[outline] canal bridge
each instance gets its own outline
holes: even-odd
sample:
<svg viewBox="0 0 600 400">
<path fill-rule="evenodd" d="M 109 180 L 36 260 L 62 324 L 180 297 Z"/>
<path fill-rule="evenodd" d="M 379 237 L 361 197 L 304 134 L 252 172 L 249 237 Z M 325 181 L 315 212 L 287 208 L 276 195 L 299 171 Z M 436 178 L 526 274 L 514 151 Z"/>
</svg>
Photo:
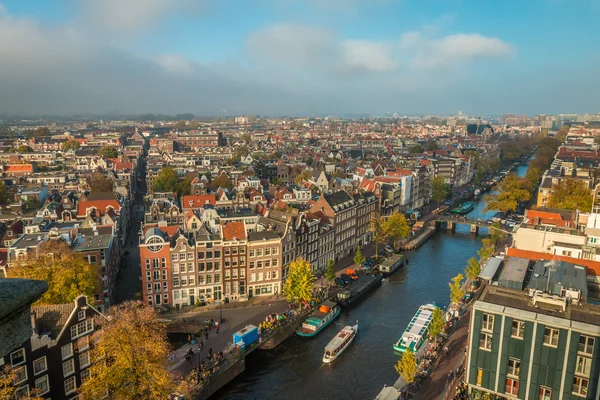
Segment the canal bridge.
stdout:
<svg viewBox="0 0 600 400">
<path fill-rule="evenodd" d="M 478 234 L 480 228 L 493 229 L 503 232 L 507 234 L 512 234 L 512 232 L 498 227 L 492 226 L 493 222 L 481 219 L 470 219 L 464 216 L 439 215 L 434 218 L 436 229 L 440 230 L 455 231 L 457 225 L 465 225 L 470 226 L 470 230 L 472 234 Z"/>
</svg>

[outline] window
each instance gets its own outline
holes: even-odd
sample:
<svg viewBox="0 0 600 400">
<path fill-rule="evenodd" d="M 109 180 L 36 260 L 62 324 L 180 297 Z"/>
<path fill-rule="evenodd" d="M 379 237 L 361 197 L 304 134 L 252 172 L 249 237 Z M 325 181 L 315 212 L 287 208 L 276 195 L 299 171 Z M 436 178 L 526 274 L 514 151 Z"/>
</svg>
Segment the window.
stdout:
<svg viewBox="0 0 600 400">
<path fill-rule="evenodd" d="M 74 359 L 70 359 L 64 362 L 63 362 L 62 366 L 63 372 L 63 376 L 68 376 L 74 372 Z"/>
<path fill-rule="evenodd" d="M 187 284 L 187 277 L 183 276 L 182 278 L 181 276 L 181 286 L 186 286 Z"/>
<path fill-rule="evenodd" d="M 180 285 L 179 278 L 178 276 L 174 276 L 173 279 L 173 284 L 174 286 L 178 286 Z"/>
<path fill-rule="evenodd" d="M 188 283 L 189 285 L 193 285 L 195 284 L 194 279 L 193 277 L 188 277 Z"/>
<path fill-rule="evenodd" d="M 206 275 L 206 284 L 212 284 L 212 275 Z"/>
<path fill-rule="evenodd" d="M 230 247 L 229 249 L 228 247 L 224 249 L 224 255 L 230 255 Z"/>
<path fill-rule="evenodd" d="M 577 374 L 580 374 L 588 377 L 590 376 L 590 372 L 592 361 L 592 359 L 587 357 L 577 356 L 576 371 Z"/>
<path fill-rule="evenodd" d="M 173 253 L 172 256 L 172 261 L 178 261 L 178 255 L 177 253 Z"/>
<path fill-rule="evenodd" d="M 249 263 L 249 267 L 250 269 L 254 269 L 255 267 L 255 263 L 254 261 L 250 261 Z"/>
<path fill-rule="evenodd" d="M 166 268 L 167 264 L 166 262 L 166 258 L 162 258 L 161 261 L 161 266 L 162 268 Z"/>
<path fill-rule="evenodd" d="M 88 319 L 84 321 L 77 324 L 78 325 L 71 326 L 71 339 L 74 339 L 80 336 L 82 336 L 93 331 L 94 329 L 93 319 Z"/>
<path fill-rule="evenodd" d="M 277 274 L 278 276 L 277 272 L 278 271 L 272 271 L 272 279 L 278 279 Z"/>
<path fill-rule="evenodd" d="M 538 400 L 551 400 L 552 393 L 551 389 L 544 387 L 540 387 L 539 396 Z"/>
<path fill-rule="evenodd" d="M 12 366 L 16 366 L 22 364 L 26 361 L 25 355 L 25 351 L 23 348 L 11 353 L 11 362 Z"/>
<path fill-rule="evenodd" d="M 85 350 L 89 348 L 89 336 L 84 336 L 78 339 L 77 338 L 76 346 L 76 350 L 80 352 Z"/>
<path fill-rule="evenodd" d="M 492 331 L 493 329 L 494 316 L 490 314 L 483 314 L 482 327 L 481 329 L 485 331 Z"/>
<path fill-rule="evenodd" d="M 480 335 L 480 344 L 479 348 L 482 349 L 486 350 L 491 351 L 492 345 L 492 335 L 488 333 L 482 332 Z"/>
<path fill-rule="evenodd" d="M 589 354 L 591 355 L 593 352 L 594 343 L 594 339 L 595 338 L 582 335 L 581 334 L 579 341 L 579 345 L 578 350 L 580 353 Z"/>
<path fill-rule="evenodd" d="M 199 275 L 198 278 L 198 285 L 203 285 L 204 283 L 204 275 Z"/>
<path fill-rule="evenodd" d="M 75 376 L 72 376 L 64 380 L 64 382 L 65 394 L 69 394 L 75 391 L 76 389 L 76 383 Z"/>
<path fill-rule="evenodd" d="M 212 259 L 213 257 L 213 252 L 211 251 L 207 251 L 206 254 L 206 258 L 208 259 Z"/>
<path fill-rule="evenodd" d="M 265 260 L 264 262 L 264 266 L 267 268 L 271 266 L 271 264 L 270 260 Z"/>
<path fill-rule="evenodd" d="M 73 355 L 73 348 L 72 343 L 69 343 L 61 347 L 61 351 L 62 357 L 63 360 Z"/>
<path fill-rule="evenodd" d="M 193 253 L 187 253 L 187 259 L 189 260 L 193 260 L 194 256 L 193 258 Z"/>
<path fill-rule="evenodd" d="M 28 376 L 27 375 L 27 370 L 26 366 L 22 366 L 14 369 L 14 379 L 13 383 L 16 385 L 27 380 Z"/>
<path fill-rule="evenodd" d="M 278 260 L 276 259 L 272 259 L 272 266 L 274 267 L 278 266 Z"/>
<path fill-rule="evenodd" d="M 231 250 L 231 254 L 233 255 L 237 255 L 238 253 L 238 249 L 237 247 L 233 247 Z"/>
<path fill-rule="evenodd" d="M 185 273 L 186 271 L 186 264 L 184 263 L 182 263 L 180 267 L 180 271 L 181 273 Z"/>
<path fill-rule="evenodd" d="M 15 398 L 18 399 L 24 399 L 29 398 L 30 394 L 29 393 L 29 387 L 30 386 L 26 385 L 15 390 L 14 395 Z"/>
<path fill-rule="evenodd" d="M 180 259 L 181 261 L 185 261 L 186 259 L 186 255 L 185 253 L 181 253 L 180 255 Z"/>
<path fill-rule="evenodd" d="M 153 279 L 156 280 L 160 280 L 160 271 L 156 270 L 157 271 L 153 271 Z"/>
<path fill-rule="evenodd" d="M 558 337 L 559 333 L 558 329 L 549 328 L 545 328 L 544 335 L 544 345 L 555 347 L 557 347 L 558 341 Z"/>
<path fill-rule="evenodd" d="M 220 261 L 215 261 L 214 264 L 214 270 L 216 271 L 220 270 Z"/>
<path fill-rule="evenodd" d="M 263 262 L 259 260 L 258 262 L 257 260 L 257 268 L 262 268 L 263 266 Z"/>
<path fill-rule="evenodd" d="M 211 262 L 207 262 L 206 265 L 206 271 L 212 271 L 213 269 L 213 263 Z"/>
<path fill-rule="evenodd" d="M 586 397 L 588 392 L 589 380 L 581 377 L 576 376 L 574 377 L 573 390 L 573 394 L 578 395 L 584 397 Z"/>
<path fill-rule="evenodd" d="M 33 366 L 34 374 L 36 375 L 41 373 L 47 370 L 47 361 L 45 356 L 34 361 Z"/>
<path fill-rule="evenodd" d="M 477 374 L 476 385 L 481 386 L 482 384 L 482 380 L 483 370 L 482 368 L 478 368 L 477 370 Z"/>
<path fill-rule="evenodd" d="M 256 278 L 256 274 L 254 273 L 253 272 L 250 276 L 250 282 L 255 282 Z"/>
<path fill-rule="evenodd" d="M 219 274 L 215 274 L 214 277 L 214 283 L 220 283 L 221 279 L 221 275 Z"/>
<path fill-rule="evenodd" d="M 200 272 L 204 272 L 205 270 L 205 266 L 204 262 L 200 262 L 198 265 L 198 271 Z"/>
<path fill-rule="evenodd" d="M 257 249 L 256 248 L 256 253 L 258 257 L 262 256 L 263 254 L 263 249 L 259 249 L 261 248 Z"/>
<path fill-rule="evenodd" d="M 272 253 L 273 255 L 277 255 L 278 253 L 278 247 L 273 247 L 272 249 Z"/>
<path fill-rule="evenodd" d="M 254 249 L 250 249 L 249 252 L 249 257 L 254 257 L 255 255 L 255 251 Z"/>
<path fill-rule="evenodd" d="M 49 390 L 48 374 L 35 381 L 36 393 L 36 394 L 41 395 L 46 394 Z"/>
<path fill-rule="evenodd" d="M 270 256 L 271 254 L 271 249 L 269 248 L 265 248 L 264 251 L 264 255 L 266 256 Z"/>
<path fill-rule="evenodd" d="M 81 371 L 81 379 L 82 383 L 89 379 L 90 371 L 89 369 L 84 369 L 86 370 Z"/>
<path fill-rule="evenodd" d="M 517 320 L 513 320 L 512 323 L 512 329 L 511 336 L 514 338 L 524 339 L 524 329 L 525 323 L 522 321 Z"/>
<path fill-rule="evenodd" d="M 507 374 L 510 376 L 519 377 L 520 371 L 520 360 L 516 359 L 510 358 L 508 362 L 508 369 Z"/>
<path fill-rule="evenodd" d="M 518 395 L 519 381 L 519 380 L 511 378 L 507 378 L 506 380 L 506 384 L 505 393 L 511 395 L 516 396 Z"/>
<path fill-rule="evenodd" d="M 84 368 L 90 365 L 90 353 L 87 351 L 82 353 L 79 356 L 79 364 L 80 368 Z"/>
</svg>

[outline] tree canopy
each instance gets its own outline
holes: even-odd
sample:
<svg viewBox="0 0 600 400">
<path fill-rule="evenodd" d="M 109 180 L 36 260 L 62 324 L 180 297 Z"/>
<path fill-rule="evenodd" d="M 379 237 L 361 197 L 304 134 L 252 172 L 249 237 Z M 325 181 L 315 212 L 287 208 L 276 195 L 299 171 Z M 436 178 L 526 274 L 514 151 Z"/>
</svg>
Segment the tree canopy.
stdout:
<svg viewBox="0 0 600 400">
<path fill-rule="evenodd" d="M 336 276 L 335 264 L 333 259 L 329 259 L 327 263 L 325 275 L 326 279 L 331 283 L 333 282 Z"/>
<path fill-rule="evenodd" d="M 493 237 L 489 237 L 487 238 L 482 239 L 482 246 L 478 251 L 477 253 L 482 261 L 484 261 L 488 259 L 488 258 L 492 256 L 495 250 L 495 245 Z"/>
<path fill-rule="evenodd" d="M 13 196 L 13 194 L 9 192 L 5 182 L 4 181 L 0 181 L 0 205 L 2 205 L 12 200 Z"/>
<path fill-rule="evenodd" d="M 103 146 L 99 149 L 97 154 L 102 157 L 107 158 L 117 158 L 118 156 L 118 151 L 116 147 L 112 146 L 104 145 L 106 146 Z"/>
<path fill-rule="evenodd" d="M 96 172 L 91 175 L 88 179 L 88 183 L 90 186 L 92 192 L 109 192 L 113 190 L 113 181 L 109 179 L 102 173 Z"/>
<path fill-rule="evenodd" d="M 358 246 L 353 260 L 354 262 L 357 266 L 361 266 L 366 260 L 362 253 L 361 247 L 359 246 Z"/>
<path fill-rule="evenodd" d="M 313 282 L 315 281 L 315 277 L 313 273 L 309 262 L 301 258 L 300 258 L 290 263 L 288 276 L 283 286 L 283 293 L 289 302 L 299 302 L 300 304 L 304 301 L 311 301 L 312 299 Z"/>
<path fill-rule="evenodd" d="M 17 152 L 22 153 L 29 153 L 33 152 L 33 150 L 30 146 L 26 145 L 21 145 L 16 148 Z"/>
<path fill-rule="evenodd" d="M 582 212 L 587 212 L 591 211 L 593 201 L 592 190 L 586 187 L 584 183 L 575 179 L 567 179 L 560 182 L 559 184 L 552 187 L 552 192 L 549 201 L 549 207 L 556 208 L 574 210 L 578 210 Z"/>
<path fill-rule="evenodd" d="M 51 240 L 41 245 L 38 256 L 32 259 L 26 260 L 9 270 L 10 277 L 34 279 L 48 281 L 49 290 L 34 304 L 40 305 L 72 303 L 79 295 L 85 295 L 93 299 L 99 287 L 100 266 L 88 263 L 81 253 L 75 252 L 64 242 Z"/>
<path fill-rule="evenodd" d="M 375 242 L 376 249 L 376 253 L 375 257 L 378 257 L 378 247 L 379 243 L 383 243 L 387 240 L 389 236 L 385 229 L 385 220 L 377 213 L 372 213 L 370 223 L 369 229 L 373 234 L 373 238 Z"/>
<path fill-rule="evenodd" d="M 491 210 L 496 210 L 504 212 L 514 212 L 517 208 L 520 202 L 531 200 L 531 193 L 525 186 L 525 180 L 517 178 L 516 174 L 510 172 L 502 181 L 499 186 L 500 193 L 488 196 L 485 196 L 486 207 L 484 211 Z"/>
<path fill-rule="evenodd" d="M 476 279 L 479 275 L 481 271 L 481 266 L 478 260 L 474 257 L 473 257 L 468 260 L 468 263 L 465 270 L 465 274 L 467 278 L 472 280 Z"/>
<path fill-rule="evenodd" d="M 218 189 L 219 187 L 224 188 L 231 189 L 233 186 L 229 177 L 225 174 L 221 174 L 213 178 L 212 178 L 209 184 L 209 187 L 214 190 Z"/>
<path fill-rule="evenodd" d="M 435 307 L 433 311 L 432 318 L 429 328 L 429 334 L 431 338 L 437 339 L 437 337 L 444 329 L 445 324 L 444 320 L 443 311 L 439 307 Z"/>
<path fill-rule="evenodd" d="M 155 192 L 170 192 L 175 193 L 179 196 L 188 195 L 191 191 L 191 183 L 194 177 L 190 175 L 186 175 L 183 179 L 179 178 L 177 171 L 171 166 L 164 167 L 154 180 L 151 188 Z"/>
<path fill-rule="evenodd" d="M 438 176 L 433 178 L 431 182 L 432 193 L 431 197 L 433 201 L 439 202 L 447 199 L 450 193 L 450 185 L 446 183 L 442 176 Z"/>
<path fill-rule="evenodd" d="M 400 376 L 409 384 L 415 381 L 418 371 L 418 364 L 417 359 L 415 355 L 410 349 L 406 349 L 402 356 L 395 366 L 395 369 Z"/>
<path fill-rule="evenodd" d="M 402 239 L 409 237 L 412 229 L 408 222 L 403 214 L 396 212 L 387 218 L 384 224 L 384 229 L 388 237 L 393 240 L 395 249 L 397 240 Z"/>
<path fill-rule="evenodd" d="M 159 320 L 155 310 L 145 306 L 140 302 L 127 302 L 111 307 L 108 319 L 102 318 L 96 322 L 102 329 L 94 333 L 94 345 L 91 350 L 91 364 L 89 377 L 81 386 L 79 395 L 82 400 L 93 400 L 105 397 L 108 391 L 108 398 L 128 400 L 149 399 L 166 399 L 175 389 L 172 375 L 167 371 L 167 358 L 169 350 L 165 324 Z"/>
<path fill-rule="evenodd" d="M 419 154 L 423 153 L 424 150 L 422 146 L 418 144 L 416 145 L 410 146 L 408 150 L 410 154 Z"/>
<path fill-rule="evenodd" d="M 455 304 L 459 304 L 465 294 L 465 290 L 461 288 L 465 277 L 460 273 L 453 278 L 449 284 L 450 292 L 450 302 Z"/>
<path fill-rule="evenodd" d="M 71 139 L 68 140 L 62 143 L 62 150 L 65 151 L 76 150 L 80 147 L 80 143 L 77 140 Z"/>
</svg>

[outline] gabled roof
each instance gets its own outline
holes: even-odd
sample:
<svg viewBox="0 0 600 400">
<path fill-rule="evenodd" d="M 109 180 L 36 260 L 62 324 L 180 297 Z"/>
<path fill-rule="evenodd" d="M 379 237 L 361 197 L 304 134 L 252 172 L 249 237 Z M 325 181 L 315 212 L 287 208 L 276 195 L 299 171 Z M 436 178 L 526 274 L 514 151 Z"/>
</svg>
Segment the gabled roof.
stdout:
<svg viewBox="0 0 600 400">
<path fill-rule="evenodd" d="M 53 339 L 56 339 L 66 323 L 68 322 L 69 318 L 75 307 L 75 304 L 60 304 L 56 305 L 51 305 L 35 306 L 31 307 L 31 311 L 36 317 L 37 330 L 40 334 L 49 333 Z"/>
<path fill-rule="evenodd" d="M 216 197 L 213 193 L 209 195 L 191 195 L 183 196 L 182 203 L 182 208 L 199 208 L 205 205 L 205 204 L 216 205 Z"/>
<path fill-rule="evenodd" d="M 115 199 L 113 200 L 94 200 L 82 201 L 78 203 L 78 216 L 82 217 L 86 215 L 86 210 L 94 207 L 100 211 L 105 212 L 108 207 L 112 207 L 116 211 L 120 211 L 121 207 L 118 201 Z"/>
</svg>

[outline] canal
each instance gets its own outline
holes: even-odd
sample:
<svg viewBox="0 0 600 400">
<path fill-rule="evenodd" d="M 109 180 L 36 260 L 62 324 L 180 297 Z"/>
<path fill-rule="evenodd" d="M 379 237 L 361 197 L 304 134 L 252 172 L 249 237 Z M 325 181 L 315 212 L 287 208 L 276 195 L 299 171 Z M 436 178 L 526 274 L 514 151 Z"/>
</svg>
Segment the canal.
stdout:
<svg viewBox="0 0 600 400">
<path fill-rule="evenodd" d="M 382 286 L 349 311 L 343 311 L 340 317 L 316 337 L 311 339 L 293 336 L 273 351 L 252 353 L 246 360 L 246 371 L 213 397 L 217 399 L 291 399 L 374 399 L 383 386 L 393 384 L 398 377 L 394 367 L 399 357 L 393 351 L 392 346 L 406 327 L 420 305 L 432 302 L 445 307 L 449 302 L 448 283 L 453 276 L 463 271 L 469 258 L 475 256 L 481 245 L 480 238 L 470 234 L 468 226 L 459 225 L 454 233 L 438 232 L 418 250 L 405 253 L 410 259 L 409 264 L 384 282 Z M 340 328 L 359 320 L 359 333 L 354 342 L 334 363 L 325 365 L 322 361 L 324 347 Z M 472 212 L 468 214 L 469 218 L 490 219 L 494 211 L 483 212 L 485 202 L 482 195 Z M 516 171 L 518 176 L 524 176 L 527 166 L 519 166 Z"/>
</svg>

